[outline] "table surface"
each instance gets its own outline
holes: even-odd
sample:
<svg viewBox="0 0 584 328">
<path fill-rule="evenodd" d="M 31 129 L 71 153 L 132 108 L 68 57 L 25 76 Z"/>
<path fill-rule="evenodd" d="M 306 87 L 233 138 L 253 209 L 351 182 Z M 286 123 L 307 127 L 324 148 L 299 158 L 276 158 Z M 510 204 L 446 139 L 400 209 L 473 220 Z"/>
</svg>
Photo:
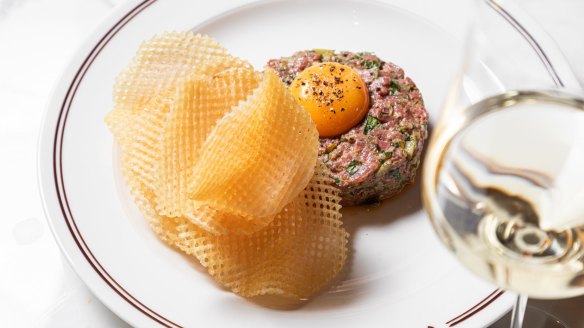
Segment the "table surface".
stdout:
<svg viewBox="0 0 584 328">
<path fill-rule="evenodd" d="M 45 220 L 37 186 L 36 162 L 37 140 L 45 104 L 49 98 L 52 87 L 70 57 L 87 35 L 121 0 L 0 0 L 0 149 L 6 154 L 0 164 L 0 197 L 3 211 L 0 223 L 0 327 L 126 327 L 127 325 L 96 299 L 74 272 L 61 253 Z M 540 12 L 542 21 L 564 51 L 582 85 L 584 81 L 584 65 L 574 65 L 584 57 L 584 26 L 580 25 L 576 31 L 574 26 L 566 25 L 563 19 L 550 13 L 540 1 L 533 0 L 535 10 Z M 558 301 L 530 301 L 529 305 L 537 310 L 548 312 L 572 327 L 584 327 L 584 297 Z M 575 16 L 584 11 L 584 0 L 565 0 L 562 5 Z M 491 327 L 507 327 L 508 318 L 503 318 Z M 539 322 L 528 327 L 543 327 L 552 325 Z"/>
</svg>

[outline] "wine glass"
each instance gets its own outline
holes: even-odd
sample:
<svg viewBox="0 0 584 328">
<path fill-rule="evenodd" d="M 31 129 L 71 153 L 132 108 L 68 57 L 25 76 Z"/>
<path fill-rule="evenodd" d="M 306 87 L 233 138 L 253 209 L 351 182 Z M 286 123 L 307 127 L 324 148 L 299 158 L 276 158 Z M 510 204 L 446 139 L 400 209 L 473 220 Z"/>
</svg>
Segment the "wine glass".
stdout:
<svg viewBox="0 0 584 328">
<path fill-rule="evenodd" d="M 422 181 L 424 206 L 429 214 L 435 230 L 442 241 L 469 270 L 503 288 L 517 292 L 518 296 L 512 314 L 511 327 L 521 327 L 528 297 L 549 299 L 570 297 L 584 294 L 584 100 L 581 88 L 559 50 L 533 19 L 522 10 L 519 3 L 511 1 L 476 0 L 476 16 L 469 33 L 462 66 L 449 91 L 441 117 L 434 128 L 424 164 Z"/>
</svg>

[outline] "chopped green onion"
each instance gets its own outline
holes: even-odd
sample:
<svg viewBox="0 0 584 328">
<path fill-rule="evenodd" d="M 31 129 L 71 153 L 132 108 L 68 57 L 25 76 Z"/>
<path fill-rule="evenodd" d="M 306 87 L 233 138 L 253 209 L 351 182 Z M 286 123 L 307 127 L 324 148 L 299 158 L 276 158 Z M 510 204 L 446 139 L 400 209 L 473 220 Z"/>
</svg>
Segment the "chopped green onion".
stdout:
<svg viewBox="0 0 584 328">
<path fill-rule="evenodd" d="M 396 179 L 399 180 L 401 179 L 401 171 L 400 173 L 399 169 L 394 169 L 390 171 L 389 174 Z"/>
<path fill-rule="evenodd" d="M 370 115 L 368 115 L 366 120 L 363 133 L 366 135 L 373 129 L 378 126 L 381 122 L 376 118 Z"/>
<path fill-rule="evenodd" d="M 361 162 L 356 160 L 352 160 L 349 164 L 346 170 L 350 175 L 352 175 L 356 173 L 359 169 L 362 163 Z"/>
<path fill-rule="evenodd" d="M 394 80 L 391 80 L 390 83 L 390 88 L 392 91 L 392 93 L 395 93 L 401 89 L 400 84 Z"/>
</svg>

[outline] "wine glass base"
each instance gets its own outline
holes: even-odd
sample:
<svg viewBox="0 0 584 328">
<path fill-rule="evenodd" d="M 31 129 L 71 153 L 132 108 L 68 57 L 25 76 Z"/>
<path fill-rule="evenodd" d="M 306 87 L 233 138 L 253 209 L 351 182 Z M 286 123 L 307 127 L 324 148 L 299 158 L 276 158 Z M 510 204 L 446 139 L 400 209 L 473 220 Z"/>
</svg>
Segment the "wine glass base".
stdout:
<svg viewBox="0 0 584 328">
<path fill-rule="evenodd" d="M 552 314 L 544 310 L 534 306 L 528 304 L 527 306 L 523 323 L 523 327 L 534 328 L 569 328 L 569 326 L 563 321 Z M 508 328 L 510 323 L 511 318 L 511 314 L 510 312 L 499 320 L 490 326 L 488 328 Z"/>
</svg>

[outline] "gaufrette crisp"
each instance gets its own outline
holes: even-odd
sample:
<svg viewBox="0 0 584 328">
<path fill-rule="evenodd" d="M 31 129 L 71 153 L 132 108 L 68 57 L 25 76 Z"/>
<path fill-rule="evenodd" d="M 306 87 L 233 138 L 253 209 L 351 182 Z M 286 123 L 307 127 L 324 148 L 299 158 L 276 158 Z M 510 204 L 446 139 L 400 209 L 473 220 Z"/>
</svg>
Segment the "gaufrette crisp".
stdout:
<svg viewBox="0 0 584 328">
<path fill-rule="evenodd" d="M 202 146 L 199 160 L 194 168 L 188 196 L 200 203 L 206 204 L 225 212 L 254 217 L 265 217 L 275 215 L 302 191 L 314 173 L 319 143 L 317 130 L 309 115 L 287 89 L 272 70 L 265 69 L 260 85 L 248 99 L 222 118 Z"/>
<path fill-rule="evenodd" d="M 245 297 L 251 297 L 261 295 L 277 295 L 295 299 L 307 299 L 330 282 L 342 270 L 347 258 L 347 246 L 348 234 L 342 226 L 338 190 L 328 175 L 326 166 L 318 165 L 315 173 L 304 190 L 298 195 L 281 211 L 267 227 L 248 235 L 213 235 L 201 229 L 186 218 L 166 218 L 154 215 L 149 217 L 153 229 L 163 240 L 190 255 L 194 255 L 216 280 L 236 293 Z"/>
<path fill-rule="evenodd" d="M 219 120 L 241 101 L 245 100 L 259 84 L 261 75 L 252 69 L 244 68 L 234 68 L 209 76 L 194 75 L 186 78 L 177 85 L 172 105 L 161 135 L 161 153 L 158 160 L 156 169 L 158 210 L 161 214 L 174 217 L 183 215 L 188 207 L 188 196 L 187 187 L 192 178 L 192 170 L 198 160 L 201 147 Z"/>
<path fill-rule="evenodd" d="M 151 99 L 170 89 L 174 89 L 177 82 L 189 75 L 212 75 L 230 68 L 239 67 L 252 68 L 250 64 L 238 58 L 231 56 L 215 39 L 197 34 L 190 33 L 168 32 L 145 41 L 141 44 L 129 66 L 120 73 L 115 82 L 113 94 L 114 108 L 139 112 L 143 110 L 145 105 L 149 103 Z"/>
</svg>

